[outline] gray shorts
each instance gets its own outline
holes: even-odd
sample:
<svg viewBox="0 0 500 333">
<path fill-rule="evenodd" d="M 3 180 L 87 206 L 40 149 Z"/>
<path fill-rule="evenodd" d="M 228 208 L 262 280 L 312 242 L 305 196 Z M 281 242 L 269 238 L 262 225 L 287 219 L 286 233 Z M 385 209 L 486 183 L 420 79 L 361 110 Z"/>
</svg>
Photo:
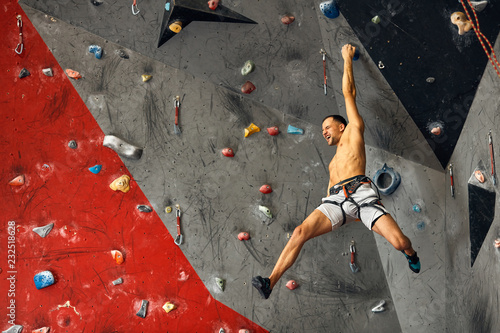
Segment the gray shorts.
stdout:
<svg viewBox="0 0 500 333">
<path fill-rule="evenodd" d="M 357 205 L 346 199 L 345 191 L 341 189 L 338 193 L 322 199 L 322 203 L 317 209 L 323 213 L 331 222 L 332 226 L 332 230 L 334 230 L 342 225 L 359 219 L 364 223 L 367 228 L 371 230 L 376 221 L 382 216 L 389 213 L 388 212 L 379 200 L 379 197 L 370 184 L 361 184 L 352 194 L 348 194 L 350 198 L 355 201 Z M 329 203 L 328 201 L 339 203 L 337 204 Z M 345 214 L 345 221 L 344 218 L 343 210 Z M 337 185 L 333 188 L 335 188 L 341 185 Z"/>
</svg>

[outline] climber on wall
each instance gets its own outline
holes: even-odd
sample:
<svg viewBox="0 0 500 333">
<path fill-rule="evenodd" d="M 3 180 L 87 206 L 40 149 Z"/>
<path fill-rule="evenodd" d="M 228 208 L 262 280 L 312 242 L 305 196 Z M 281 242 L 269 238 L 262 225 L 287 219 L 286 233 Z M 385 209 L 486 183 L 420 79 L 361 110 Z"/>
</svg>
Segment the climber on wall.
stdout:
<svg viewBox="0 0 500 333">
<path fill-rule="evenodd" d="M 349 125 L 342 116 L 334 115 L 327 116 L 322 122 L 322 133 L 329 146 L 337 146 L 337 151 L 329 166 L 330 177 L 327 197 L 323 199 L 323 203 L 316 209 L 294 230 L 293 234 L 281 254 L 269 278 L 257 276 L 252 279 L 252 284 L 264 298 L 268 298 L 273 288 L 284 272 L 292 266 L 305 242 L 315 237 L 337 229 L 344 224 L 357 220 L 361 220 L 367 228 L 376 232 L 387 239 L 395 248 L 403 253 L 407 259 L 411 270 L 417 274 L 420 270 L 420 261 L 409 239 L 404 235 L 395 221 L 381 203 L 378 194 L 372 187 L 371 180 L 365 176 L 366 161 L 364 137 L 364 122 L 358 111 L 355 100 L 356 94 L 352 65 L 355 47 L 347 43 L 342 49 L 342 56 L 344 60 L 344 70 L 342 82 L 342 87 Z"/>
</svg>

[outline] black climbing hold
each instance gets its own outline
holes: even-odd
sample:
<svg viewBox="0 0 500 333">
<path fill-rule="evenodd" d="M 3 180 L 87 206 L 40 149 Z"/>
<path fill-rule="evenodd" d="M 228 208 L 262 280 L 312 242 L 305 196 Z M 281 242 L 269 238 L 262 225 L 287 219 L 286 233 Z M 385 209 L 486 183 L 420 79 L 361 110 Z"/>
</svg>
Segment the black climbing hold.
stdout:
<svg viewBox="0 0 500 333">
<path fill-rule="evenodd" d="M 118 56 L 124 59 L 129 59 L 129 55 L 123 50 L 117 50 L 116 52 Z"/>
<path fill-rule="evenodd" d="M 30 72 L 25 68 L 24 68 L 20 71 L 19 78 L 23 78 L 29 76 L 30 74 Z"/>
<path fill-rule="evenodd" d="M 72 149 L 76 149 L 78 146 L 76 141 L 75 140 L 71 140 L 70 142 L 69 140 L 68 146 Z"/>
<path fill-rule="evenodd" d="M 137 209 L 142 212 L 148 213 L 152 212 L 152 208 L 150 206 L 146 205 L 139 205 L 138 204 Z"/>
<path fill-rule="evenodd" d="M 91 0 L 91 2 L 94 6 L 98 6 L 102 4 L 104 2 L 96 0 Z"/>
</svg>

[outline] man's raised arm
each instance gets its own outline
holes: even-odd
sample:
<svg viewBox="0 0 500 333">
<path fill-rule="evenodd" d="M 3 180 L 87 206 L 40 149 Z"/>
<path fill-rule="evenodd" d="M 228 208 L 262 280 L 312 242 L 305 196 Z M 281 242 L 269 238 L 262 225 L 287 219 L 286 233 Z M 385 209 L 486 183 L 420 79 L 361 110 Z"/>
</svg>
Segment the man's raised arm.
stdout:
<svg viewBox="0 0 500 333">
<path fill-rule="evenodd" d="M 364 123 L 362 118 L 359 114 L 356 104 L 356 90 L 353 73 L 353 68 L 352 63 L 354 55 L 355 49 L 351 44 L 345 44 L 342 49 L 342 56 L 344 60 L 344 69 L 342 83 L 342 87 L 343 93 L 345 100 L 347 117 L 349 121 L 349 125 L 355 126 L 359 128 L 363 133 L 364 129 Z"/>
</svg>

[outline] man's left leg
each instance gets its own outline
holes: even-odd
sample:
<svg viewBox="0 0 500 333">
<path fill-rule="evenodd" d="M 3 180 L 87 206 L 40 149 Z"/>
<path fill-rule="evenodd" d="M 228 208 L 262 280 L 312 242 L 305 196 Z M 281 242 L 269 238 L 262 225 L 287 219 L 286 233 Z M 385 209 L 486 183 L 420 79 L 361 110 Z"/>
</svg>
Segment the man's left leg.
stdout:
<svg viewBox="0 0 500 333">
<path fill-rule="evenodd" d="M 371 229 L 376 232 L 382 236 L 394 246 L 394 248 L 402 252 L 408 260 L 410 269 L 417 274 L 420 270 L 420 262 L 415 250 L 412 247 L 411 241 L 404 235 L 396 222 L 389 213 L 380 217 L 375 223 Z"/>
</svg>

